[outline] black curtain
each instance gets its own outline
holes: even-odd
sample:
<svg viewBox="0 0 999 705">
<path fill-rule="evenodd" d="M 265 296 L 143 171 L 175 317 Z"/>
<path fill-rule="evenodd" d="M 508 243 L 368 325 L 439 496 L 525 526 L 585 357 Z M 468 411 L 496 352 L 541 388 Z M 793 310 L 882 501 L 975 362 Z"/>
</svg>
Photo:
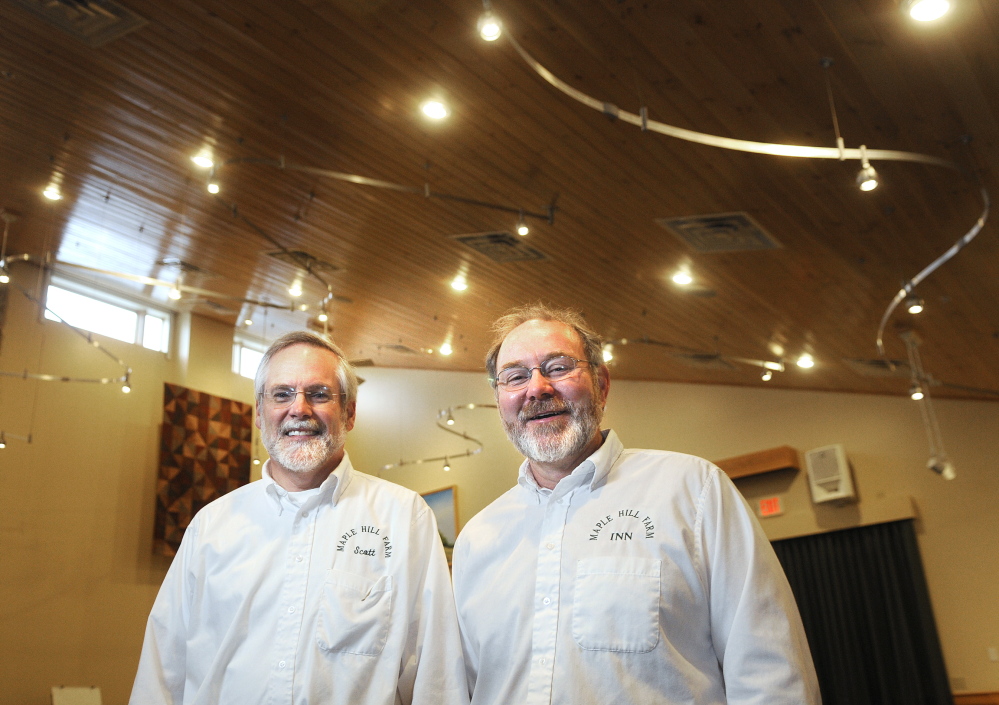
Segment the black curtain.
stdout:
<svg viewBox="0 0 999 705">
<path fill-rule="evenodd" d="M 809 641 L 825 705 L 953 705 L 913 525 L 912 519 L 773 542 L 795 596 Z"/>
</svg>

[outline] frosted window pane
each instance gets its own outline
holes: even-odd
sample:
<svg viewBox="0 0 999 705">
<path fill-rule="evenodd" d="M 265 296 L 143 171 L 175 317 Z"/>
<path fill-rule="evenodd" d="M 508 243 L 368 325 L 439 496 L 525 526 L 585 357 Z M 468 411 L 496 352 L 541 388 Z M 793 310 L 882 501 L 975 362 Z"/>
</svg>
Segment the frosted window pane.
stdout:
<svg viewBox="0 0 999 705">
<path fill-rule="evenodd" d="M 164 320 L 158 317 L 146 314 L 145 316 L 143 334 L 143 346 L 149 349 L 163 352 Z"/>
<path fill-rule="evenodd" d="M 138 316 L 134 312 L 50 285 L 45 305 L 70 325 L 129 343 L 135 343 Z M 56 320 L 47 310 L 46 318 Z"/>
<path fill-rule="evenodd" d="M 240 347 L 240 365 L 239 374 L 250 379 L 254 378 L 258 367 L 264 353 L 241 346 Z"/>
</svg>

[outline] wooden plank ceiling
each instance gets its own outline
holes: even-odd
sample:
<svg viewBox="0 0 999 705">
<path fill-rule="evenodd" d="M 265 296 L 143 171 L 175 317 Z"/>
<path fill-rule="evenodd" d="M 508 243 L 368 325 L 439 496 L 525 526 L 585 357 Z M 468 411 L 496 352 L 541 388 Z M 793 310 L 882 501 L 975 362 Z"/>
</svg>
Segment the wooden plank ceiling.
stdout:
<svg viewBox="0 0 999 705">
<path fill-rule="evenodd" d="M 8 251 L 173 282 L 179 270 L 158 263 L 173 258 L 199 267 L 183 283 L 237 297 L 291 305 L 287 287 L 300 276 L 309 312 L 264 311 L 224 299 L 185 298 L 179 305 L 230 323 L 261 339 L 312 323 L 327 289 L 319 280 L 264 253 L 280 247 L 303 251 L 338 268 L 324 277 L 337 297 L 330 310 L 334 335 L 351 356 L 390 366 L 481 371 L 491 321 L 510 306 L 539 299 L 579 307 L 602 335 L 631 342 L 616 346 L 613 374 L 617 378 L 904 394 L 908 379 L 859 375 L 844 359 L 875 359 L 878 322 L 896 290 L 970 229 L 983 208 L 974 177 L 933 166 L 880 161 L 881 188 L 862 194 L 853 183 L 859 164 L 744 154 L 682 142 L 611 119 L 564 96 L 533 72 L 504 37 L 487 44 L 475 32 L 482 5 L 473 0 L 124 0 L 147 24 L 95 49 L 13 2 L 0 3 L 0 206 L 20 217 L 11 225 Z M 518 42 L 548 69 L 580 91 L 656 120 L 703 132 L 756 141 L 835 146 L 821 57 L 833 58 L 829 76 L 846 145 L 927 153 L 975 169 L 994 194 L 999 144 L 999 5 L 992 0 L 954 0 L 954 12 L 935 25 L 918 25 L 901 14 L 895 0 L 579 0 L 574 2 L 497 0 L 492 7 Z M 905 358 L 898 327 L 917 329 L 926 371 L 942 382 L 935 395 L 997 398 L 982 390 L 999 390 L 999 245 L 992 221 L 972 244 L 918 288 L 928 307 L 917 317 L 898 311 L 885 337 L 890 357 Z M 219 196 L 206 193 L 207 176 L 189 158 L 206 147 L 217 161 L 265 159 L 343 172 L 539 213 L 558 196 L 553 224 L 534 218 L 524 244 L 545 255 L 542 260 L 499 263 L 452 238 L 456 235 L 514 230 L 517 213 L 399 192 L 243 161 L 218 168 Z M 658 224 L 656 219 L 744 211 L 782 246 L 774 250 L 700 254 Z M 682 352 L 760 359 L 793 358 L 805 350 L 818 361 L 811 371 L 790 368 L 764 383 L 757 367 L 696 364 Z M 452 114 L 437 124 L 421 118 L 419 104 L 440 97 Z M 689 266 L 696 284 L 684 291 L 669 280 L 680 266 Z M 57 173 L 65 199 L 50 203 L 39 195 Z M 448 285 L 461 272 L 469 288 L 460 294 Z M 455 354 L 427 353 L 449 339 Z M 164 288 L 146 287 L 142 293 L 166 301 Z M 14 277 L 31 275 L 30 265 L 13 264 Z"/>
</svg>

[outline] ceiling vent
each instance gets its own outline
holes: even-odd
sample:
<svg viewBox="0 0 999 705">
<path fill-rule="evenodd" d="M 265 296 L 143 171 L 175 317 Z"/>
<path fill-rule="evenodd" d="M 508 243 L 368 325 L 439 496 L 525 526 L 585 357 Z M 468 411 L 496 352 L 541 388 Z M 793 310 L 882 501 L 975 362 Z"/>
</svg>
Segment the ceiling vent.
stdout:
<svg viewBox="0 0 999 705">
<path fill-rule="evenodd" d="M 408 354 L 419 354 L 419 351 L 403 344 L 381 344 L 377 346 L 379 350 L 388 350 L 399 353 Z"/>
<path fill-rule="evenodd" d="M 146 20 L 130 10 L 111 0 L 14 0 L 21 6 L 50 23 L 67 32 L 91 47 L 99 47 L 147 24 Z"/>
<path fill-rule="evenodd" d="M 777 249 L 782 246 L 745 212 L 695 216 L 680 218 L 660 218 L 655 221 L 697 252 L 704 253 L 738 252 Z"/>
<path fill-rule="evenodd" d="M 844 358 L 843 363 L 852 371 L 859 375 L 866 377 L 897 377 L 906 378 L 910 377 L 910 370 L 908 362 L 896 359 L 889 361 L 882 359 L 868 359 Z"/>
<path fill-rule="evenodd" d="M 451 236 L 456 240 L 482 254 L 496 262 L 505 263 L 523 261 L 544 260 L 548 258 L 542 253 L 526 244 L 523 238 L 506 231 L 480 233 Z"/>
<path fill-rule="evenodd" d="M 686 366 L 700 369 L 723 370 L 734 370 L 738 368 L 735 365 L 726 360 L 718 354 L 712 353 L 673 353 L 673 357 Z"/>
<path fill-rule="evenodd" d="M 341 270 L 341 268 L 331 263 L 321 260 L 307 252 L 302 250 L 294 250 L 281 249 L 265 252 L 266 255 L 297 268 L 307 270 L 320 275 L 324 273 L 331 274 Z"/>
<path fill-rule="evenodd" d="M 185 274 L 191 274 L 196 275 L 202 278 L 213 278 L 218 277 L 218 274 L 212 271 L 175 257 L 169 257 L 158 260 L 155 265 L 176 270 Z"/>
</svg>

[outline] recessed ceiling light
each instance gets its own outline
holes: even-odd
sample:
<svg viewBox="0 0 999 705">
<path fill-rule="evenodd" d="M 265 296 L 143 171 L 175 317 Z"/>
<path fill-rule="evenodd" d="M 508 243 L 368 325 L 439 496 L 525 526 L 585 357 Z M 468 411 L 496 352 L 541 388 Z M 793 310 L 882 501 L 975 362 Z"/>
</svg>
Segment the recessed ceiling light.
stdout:
<svg viewBox="0 0 999 705">
<path fill-rule="evenodd" d="M 674 274 L 671 280 L 676 284 L 680 286 L 686 286 L 690 285 L 693 281 L 692 276 L 686 270 L 681 270 Z"/>
<path fill-rule="evenodd" d="M 445 118 L 448 116 L 449 112 L 446 106 L 441 102 L 434 100 L 429 100 L 422 104 L 421 109 L 424 114 L 428 117 L 435 120 L 440 120 Z"/>
<path fill-rule="evenodd" d="M 915 20 L 925 22 L 936 20 L 948 12 L 950 8 L 950 4 L 949 0 L 907 0 L 904 4 L 909 15 Z"/>
<path fill-rule="evenodd" d="M 500 20 L 491 12 L 485 12 L 479 19 L 477 25 L 480 36 L 484 41 L 494 41 L 500 37 L 503 29 Z"/>
</svg>

